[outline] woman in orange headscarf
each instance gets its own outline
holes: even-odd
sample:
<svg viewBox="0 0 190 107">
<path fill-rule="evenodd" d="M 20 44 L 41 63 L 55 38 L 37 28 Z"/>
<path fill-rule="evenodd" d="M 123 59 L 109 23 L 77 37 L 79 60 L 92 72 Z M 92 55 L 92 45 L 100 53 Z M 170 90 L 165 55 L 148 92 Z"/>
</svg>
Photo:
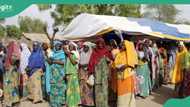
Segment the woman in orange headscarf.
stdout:
<svg viewBox="0 0 190 107">
<path fill-rule="evenodd" d="M 116 57 L 114 62 L 115 68 L 116 68 L 118 72 L 117 73 L 117 91 L 118 97 L 117 106 L 120 107 L 135 107 L 135 100 L 134 95 L 135 91 L 134 78 L 135 75 L 134 70 L 135 66 L 138 62 L 137 54 L 133 43 L 128 41 L 124 41 L 122 45 L 122 48 L 120 53 L 118 53 Z"/>
</svg>

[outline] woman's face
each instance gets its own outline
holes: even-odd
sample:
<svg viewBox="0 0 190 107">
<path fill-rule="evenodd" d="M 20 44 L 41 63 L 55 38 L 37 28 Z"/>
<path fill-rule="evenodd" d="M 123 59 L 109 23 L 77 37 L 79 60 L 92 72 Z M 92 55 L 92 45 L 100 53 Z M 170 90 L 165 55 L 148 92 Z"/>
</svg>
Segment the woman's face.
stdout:
<svg viewBox="0 0 190 107">
<path fill-rule="evenodd" d="M 47 44 L 43 44 L 42 47 L 45 52 L 48 48 L 48 45 Z"/>
<path fill-rule="evenodd" d="M 69 44 L 69 50 L 72 51 L 76 48 L 71 44 L 70 46 Z"/>
<path fill-rule="evenodd" d="M 55 47 L 56 52 L 57 51 L 61 50 L 61 45 L 59 44 L 58 43 Z"/>
<path fill-rule="evenodd" d="M 179 46 L 178 48 L 180 53 L 181 52 L 183 51 L 183 46 Z"/>
<path fill-rule="evenodd" d="M 84 46 L 83 51 L 86 52 L 90 51 L 89 50 L 89 47 L 85 45 Z"/>
<path fill-rule="evenodd" d="M 111 41 L 110 44 L 112 48 L 116 48 L 117 46 L 117 44 L 113 41 Z"/>
<path fill-rule="evenodd" d="M 139 50 L 142 51 L 143 49 L 143 45 L 141 44 L 139 44 Z"/>
<path fill-rule="evenodd" d="M 101 42 L 100 41 L 97 45 L 98 48 L 100 49 L 104 48 L 104 44 Z"/>
<path fill-rule="evenodd" d="M 33 44 L 33 51 L 36 52 L 38 48 L 38 45 L 37 44 Z"/>
</svg>

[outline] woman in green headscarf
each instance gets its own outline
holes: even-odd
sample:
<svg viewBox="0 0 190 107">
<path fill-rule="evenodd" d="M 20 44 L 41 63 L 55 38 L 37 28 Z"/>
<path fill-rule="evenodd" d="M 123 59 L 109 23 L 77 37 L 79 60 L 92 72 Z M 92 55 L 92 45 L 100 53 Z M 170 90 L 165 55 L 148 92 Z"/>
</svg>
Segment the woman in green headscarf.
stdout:
<svg viewBox="0 0 190 107">
<path fill-rule="evenodd" d="M 78 107 L 78 104 L 80 104 L 80 99 L 81 101 L 80 94 L 79 82 L 78 75 L 78 67 L 80 56 L 78 51 L 77 50 L 77 46 L 74 42 L 70 42 L 69 45 L 69 51 L 67 50 L 65 50 L 67 56 L 66 65 L 65 64 L 66 70 L 67 86 L 66 97 L 66 101 L 67 107 Z"/>
</svg>

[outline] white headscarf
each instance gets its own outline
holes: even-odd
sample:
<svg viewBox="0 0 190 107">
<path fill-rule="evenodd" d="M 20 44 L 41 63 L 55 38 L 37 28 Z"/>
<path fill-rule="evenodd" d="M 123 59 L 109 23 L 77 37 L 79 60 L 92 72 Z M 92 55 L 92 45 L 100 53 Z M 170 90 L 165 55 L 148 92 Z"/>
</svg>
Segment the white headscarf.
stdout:
<svg viewBox="0 0 190 107">
<path fill-rule="evenodd" d="M 92 47 L 96 45 L 90 42 L 86 42 L 82 45 L 88 46 L 89 48 L 88 52 L 84 52 L 83 49 L 80 54 L 80 59 L 79 63 L 82 65 L 88 64 L 92 53 Z"/>
<path fill-rule="evenodd" d="M 77 44 L 71 41 L 69 44 L 69 45 L 73 45 L 76 49 L 77 50 L 72 50 L 71 53 L 73 53 L 77 58 L 76 62 L 77 60 L 78 64 L 80 59 L 80 54 L 79 53 Z"/>
<path fill-rule="evenodd" d="M 179 45 L 181 46 L 185 46 L 183 41 L 180 41 Z"/>
<path fill-rule="evenodd" d="M 19 71 L 22 73 L 26 72 L 25 71 L 26 66 L 27 67 L 29 60 L 29 56 L 30 58 L 31 53 L 27 46 L 27 44 L 23 43 L 21 43 L 21 48 L 22 48 L 20 60 L 20 64 Z"/>
</svg>

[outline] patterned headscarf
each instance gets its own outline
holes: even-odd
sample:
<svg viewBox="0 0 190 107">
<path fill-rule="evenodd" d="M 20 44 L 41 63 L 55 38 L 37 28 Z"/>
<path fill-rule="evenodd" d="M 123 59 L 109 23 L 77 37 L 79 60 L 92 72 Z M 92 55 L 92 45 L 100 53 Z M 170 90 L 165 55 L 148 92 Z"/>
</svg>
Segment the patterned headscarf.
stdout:
<svg viewBox="0 0 190 107">
<path fill-rule="evenodd" d="M 14 64 L 14 60 L 19 60 L 20 58 L 21 51 L 20 50 L 20 46 L 18 45 L 19 44 L 14 41 L 13 41 L 9 43 L 7 47 L 7 56 L 5 60 L 5 67 L 8 68 L 12 65 Z"/>
<path fill-rule="evenodd" d="M 88 46 L 89 48 L 88 52 L 84 52 L 84 50 L 82 49 L 81 53 L 80 53 L 80 64 L 84 65 L 83 64 L 88 64 L 92 53 L 92 48 L 95 44 L 92 43 L 91 42 L 84 42 L 84 44 L 83 44 L 84 46 Z M 84 47 L 83 48 L 84 48 Z"/>
<path fill-rule="evenodd" d="M 88 67 L 89 71 L 89 74 L 92 74 L 94 72 L 95 66 L 96 65 L 97 65 L 101 58 L 106 57 L 110 58 L 111 60 L 112 58 L 112 56 L 110 51 L 108 50 L 104 41 L 102 38 L 97 38 L 96 43 L 96 44 L 100 44 L 99 43 L 103 44 L 103 48 L 99 49 L 100 48 L 95 48 L 92 53 Z"/>
<path fill-rule="evenodd" d="M 71 41 L 69 44 L 70 45 L 74 46 L 75 48 L 75 50 L 72 50 L 71 53 L 75 55 L 77 58 L 77 62 L 79 62 L 80 58 L 80 54 L 79 53 L 77 44 Z"/>
</svg>

